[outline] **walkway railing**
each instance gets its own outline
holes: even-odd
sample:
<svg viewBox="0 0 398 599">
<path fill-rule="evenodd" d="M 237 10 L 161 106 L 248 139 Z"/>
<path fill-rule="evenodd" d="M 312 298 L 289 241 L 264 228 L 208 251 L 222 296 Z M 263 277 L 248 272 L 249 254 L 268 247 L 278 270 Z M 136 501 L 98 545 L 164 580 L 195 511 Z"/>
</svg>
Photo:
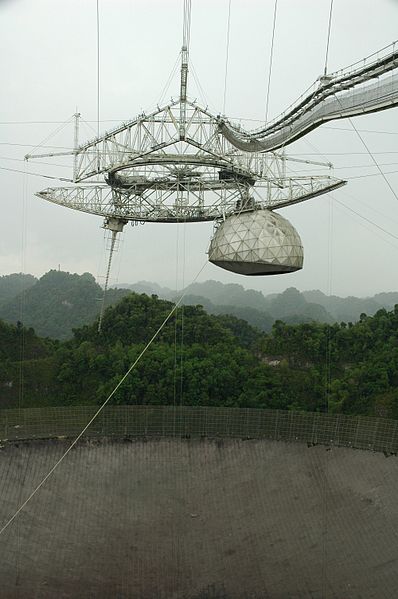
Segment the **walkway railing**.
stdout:
<svg viewBox="0 0 398 599">
<path fill-rule="evenodd" d="M 334 446 L 342 446 L 375 451 L 383 451 L 389 454 L 398 452 L 398 421 L 389 419 L 260 409 L 219 408 L 211 407 L 136 406 L 107 406 L 85 433 L 85 438 L 116 437 L 180 437 L 245 438 L 266 439 Z M 9 441 L 57 438 L 61 437 L 72 438 L 78 435 L 96 411 L 94 407 L 55 407 L 47 408 L 12 410 L 0 410 L 0 438 L 2 442 Z"/>
</svg>

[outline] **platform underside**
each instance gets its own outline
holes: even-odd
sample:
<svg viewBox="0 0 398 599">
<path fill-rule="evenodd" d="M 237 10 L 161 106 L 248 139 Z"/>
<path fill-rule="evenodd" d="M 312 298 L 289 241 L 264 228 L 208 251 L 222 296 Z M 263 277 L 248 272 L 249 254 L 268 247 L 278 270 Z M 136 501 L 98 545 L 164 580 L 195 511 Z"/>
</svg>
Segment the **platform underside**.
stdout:
<svg viewBox="0 0 398 599">
<path fill-rule="evenodd" d="M 266 263 L 224 261 L 215 261 L 211 260 L 212 263 L 217 266 L 226 270 L 234 272 L 238 274 L 249 276 L 260 276 L 284 274 L 295 272 L 301 268 L 286 265 Z"/>
</svg>

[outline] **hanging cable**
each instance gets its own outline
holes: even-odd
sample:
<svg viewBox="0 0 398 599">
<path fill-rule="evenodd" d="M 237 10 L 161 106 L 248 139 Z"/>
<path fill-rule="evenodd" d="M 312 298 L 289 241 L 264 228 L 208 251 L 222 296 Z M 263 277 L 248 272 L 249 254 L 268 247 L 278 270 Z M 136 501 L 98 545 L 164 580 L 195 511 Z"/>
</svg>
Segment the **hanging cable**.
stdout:
<svg viewBox="0 0 398 599">
<path fill-rule="evenodd" d="M 208 107 L 210 103 L 207 97 L 207 95 L 202 86 L 200 80 L 196 71 L 193 63 L 191 59 L 189 59 L 190 72 L 191 71 L 192 72 L 194 80 L 197 86 L 198 90 L 202 97 L 202 101 L 204 101 L 206 108 Z"/>
<path fill-rule="evenodd" d="M 267 124 L 268 118 L 269 102 L 271 82 L 272 68 L 273 64 L 274 42 L 276 25 L 277 9 L 277 4 L 278 0 L 275 0 L 274 6 L 273 21 L 273 25 L 270 51 L 269 68 L 267 88 L 266 98 L 265 117 L 265 127 Z"/>
<path fill-rule="evenodd" d="M 191 17 L 191 0 L 184 0 L 183 26 L 183 45 L 189 52 L 190 43 L 190 39 Z"/>
<path fill-rule="evenodd" d="M 174 305 L 162 323 L 150 339 L 138 356 L 130 366 L 111 392 L 95 413 L 67 449 L 56 462 L 46 475 L 40 481 L 26 499 L 7 521 L 0 530 L 0 536 L 18 516 L 26 506 L 43 486 L 75 446 L 98 416 L 103 410 L 142 358 L 169 320 L 183 300 L 187 292 L 186 290 Z M 191 284 L 195 283 L 209 262 L 206 260 L 194 278 Z"/>
<path fill-rule="evenodd" d="M 30 163 L 33 164 L 49 166 L 55 166 L 61 168 L 66 168 L 70 169 L 69 165 L 44 162 L 43 162 L 39 160 L 29 160 Z M 0 156 L 0 160 L 4 160 L 18 162 L 25 162 L 26 160 L 27 159 L 20 158 L 16 158 L 4 156 Z"/>
<path fill-rule="evenodd" d="M 160 97 L 157 104 L 161 105 L 162 104 L 164 100 L 171 83 L 171 82 L 177 71 L 178 67 L 180 63 L 180 58 L 181 52 L 179 52 L 179 53 L 173 67 L 167 80 L 164 87 Z"/>
<path fill-rule="evenodd" d="M 385 180 L 385 175 L 394 174 L 398 172 L 397 170 L 392 170 L 394 171 L 389 171 L 386 173 L 383 172 L 375 173 L 345 177 L 348 180 L 359 179 L 363 178 L 379 176 L 382 175 Z M 395 193 L 388 181 L 387 182 L 390 188 L 394 194 L 395 196 Z"/>
<path fill-rule="evenodd" d="M 181 330 L 180 353 L 180 406 L 184 405 L 183 404 L 184 378 L 184 304 L 182 304 L 180 309 L 181 317 Z M 185 275 L 186 253 L 186 222 L 184 219 L 183 224 L 182 254 L 182 292 L 185 293 Z"/>
<path fill-rule="evenodd" d="M 367 152 L 370 157 L 379 171 L 380 175 L 382 176 L 389 188 L 393 194 L 396 200 L 398 200 L 398 196 L 397 194 L 388 180 L 385 173 L 383 172 L 370 149 L 357 129 L 354 123 L 350 117 L 349 121 L 354 130 L 361 141 Z"/>
<path fill-rule="evenodd" d="M 383 172 L 373 154 L 360 133 L 356 127 L 351 117 L 348 117 L 348 120 L 353 130 L 354 130 L 372 161 L 385 181 L 387 185 L 397 201 L 398 201 L 398 195 L 388 180 L 385 173 Z M 342 105 L 339 97 L 335 94 L 334 96 L 342 108 Z M 355 177 L 358 178 L 360 177 Z"/>
<path fill-rule="evenodd" d="M 54 180 L 63 181 L 73 183 L 73 180 L 71 179 L 60 177 L 51 176 L 43 174 L 30 172 L 25 173 L 25 171 L 23 170 L 8 168 L 4 167 L 0 167 L 0 170 L 25 174 L 32 176 L 36 176 Z"/>
<path fill-rule="evenodd" d="M 23 144 L 11 142 L 0 142 L 0 145 L 10 146 L 25 147 L 29 147 L 33 148 L 38 146 L 36 146 L 32 144 Z M 45 145 L 41 144 L 41 148 L 51 149 L 66 150 L 71 151 L 72 149 L 71 147 L 61 146 Z"/>
<path fill-rule="evenodd" d="M 27 187 L 28 161 L 25 160 L 25 171 L 22 186 L 22 212 L 21 243 L 21 261 L 20 265 L 21 279 L 21 283 L 19 301 L 19 321 L 21 326 L 20 329 L 20 353 L 19 357 L 20 361 L 19 374 L 18 411 L 20 417 L 23 404 L 24 392 L 24 370 L 25 348 L 25 329 L 24 325 L 25 313 L 25 292 L 23 279 L 26 269 L 26 248 L 27 226 Z"/>
<path fill-rule="evenodd" d="M 229 55 L 230 33 L 230 28 L 231 6 L 231 0 L 228 0 L 228 12 L 227 25 L 226 48 L 226 52 L 225 73 L 224 82 L 223 105 L 223 113 L 225 116 L 226 104 L 227 83 L 228 69 Z"/>
<path fill-rule="evenodd" d="M 100 21 L 99 0 L 96 0 L 96 26 L 97 48 L 97 138 L 101 137 L 100 136 Z M 97 167 L 98 173 L 100 170 L 100 147 L 97 143 Z"/>
<path fill-rule="evenodd" d="M 376 223 L 370 219 L 369 219 L 353 209 L 352 207 L 348 206 L 333 196 L 331 196 L 335 202 L 342 206 L 344 208 L 370 224 L 384 233 L 389 236 L 397 240 L 398 240 L 398 236 L 392 233 L 386 229 Z"/>
<path fill-rule="evenodd" d="M 52 132 L 48 135 L 38 144 L 34 146 L 33 147 L 31 153 L 33 154 L 35 150 L 36 150 L 41 147 L 46 147 L 45 145 L 47 141 L 48 141 L 61 131 L 69 124 L 70 124 L 74 117 L 72 116 L 67 120 L 65 121 L 58 127 Z"/>
<path fill-rule="evenodd" d="M 327 74 L 328 56 L 329 52 L 330 38 L 331 30 L 332 18 L 333 4 L 333 0 L 331 0 L 330 5 L 329 15 L 328 24 L 328 29 L 327 40 L 325 56 L 324 72 L 324 76 L 328 75 Z"/>
<path fill-rule="evenodd" d="M 177 352 L 178 330 L 178 308 L 175 312 L 174 327 L 174 366 L 173 389 L 173 405 L 176 406 L 177 390 Z M 179 290 L 178 283 L 179 259 L 179 228 L 180 224 L 178 222 L 176 225 L 176 257 L 175 286 L 175 290 L 176 298 Z"/>
</svg>

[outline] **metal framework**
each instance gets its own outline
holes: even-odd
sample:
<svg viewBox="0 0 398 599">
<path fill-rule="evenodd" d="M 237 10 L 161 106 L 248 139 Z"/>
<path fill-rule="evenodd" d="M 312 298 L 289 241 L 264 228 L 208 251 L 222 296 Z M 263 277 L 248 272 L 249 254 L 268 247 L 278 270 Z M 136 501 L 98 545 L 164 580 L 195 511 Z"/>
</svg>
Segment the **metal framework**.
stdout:
<svg viewBox="0 0 398 599">
<path fill-rule="evenodd" d="M 329 176 L 286 177 L 286 158 L 283 153 L 248 153 L 235 148 L 219 131 L 219 116 L 213 115 L 193 102 L 182 97 L 148 115 L 142 114 L 135 119 L 79 147 L 74 153 L 74 187 L 49 188 L 37 193 L 39 197 L 60 205 L 110 218 L 138 221 L 165 222 L 187 222 L 208 221 L 224 218 L 233 212 L 246 206 L 273 209 L 300 202 L 343 185 L 345 181 Z M 91 183 L 99 174 L 104 176 L 106 184 Z M 259 188 L 260 200 L 253 201 L 253 187 Z M 183 62 L 182 73 L 186 69 Z"/>
<path fill-rule="evenodd" d="M 288 177 L 286 171 L 286 161 L 291 159 L 283 153 L 286 146 L 326 121 L 382 110 L 398 105 L 398 49 L 394 43 L 360 62 L 330 75 L 325 74 L 286 111 L 260 129 L 249 132 L 229 122 L 226 117 L 213 114 L 188 98 L 187 93 L 191 8 L 191 0 L 184 0 L 183 39 L 181 54 L 180 97 L 148 114 L 142 113 L 132 120 L 82 145 L 77 146 L 79 114 L 75 114 L 75 146 L 72 152 L 35 155 L 39 157 L 69 154 L 73 156 L 73 187 L 46 188 L 35 195 L 56 204 L 104 217 L 104 227 L 111 232 L 111 245 L 105 287 L 106 291 L 116 238 L 127 222 L 180 222 L 219 221 L 234 214 L 261 209 L 273 210 L 308 200 L 344 185 L 346 181 L 328 175 Z M 323 164 L 318 162 L 304 161 L 308 164 Z M 105 182 L 98 182 L 101 175 Z"/>
<path fill-rule="evenodd" d="M 156 222 L 194 222 L 224 219 L 234 212 L 246 209 L 277 209 L 306 200 L 338 188 L 347 182 L 327 175 L 294 177 L 286 176 L 286 160 L 293 160 L 284 154 L 284 147 L 326 121 L 385 109 L 398 104 L 398 50 L 395 43 L 358 63 L 331 75 L 324 75 L 292 106 L 263 128 L 250 132 L 232 124 L 224 117 L 214 115 L 187 98 L 189 32 L 185 24 L 181 55 L 180 98 L 148 114 L 144 114 L 78 147 L 72 152 L 74 163 L 73 186 L 46 189 L 36 194 L 43 199 L 63 206 L 105 217 L 105 228 L 119 220 L 118 228 L 127 221 Z M 104 184 L 97 183 L 100 175 L 104 176 Z M 252 193 L 257 189 L 256 200 Z"/>
<path fill-rule="evenodd" d="M 220 119 L 220 130 L 234 146 L 247 152 L 272 151 L 291 143 L 325 122 L 336 119 L 346 118 L 391 108 L 398 105 L 398 43 L 394 42 L 390 45 L 346 68 L 320 78 L 288 109 L 262 128 L 249 132 L 236 125 L 231 124 L 225 119 Z"/>
</svg>

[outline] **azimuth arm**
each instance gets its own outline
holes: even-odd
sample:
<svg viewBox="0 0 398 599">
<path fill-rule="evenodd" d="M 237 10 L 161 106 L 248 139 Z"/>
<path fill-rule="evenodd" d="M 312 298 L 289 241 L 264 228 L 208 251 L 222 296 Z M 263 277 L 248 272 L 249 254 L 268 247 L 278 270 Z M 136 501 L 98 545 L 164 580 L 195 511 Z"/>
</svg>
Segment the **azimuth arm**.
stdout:
<svg viewBox="0 0 398 599">
<path fill-rule="evenodd" d="M 246 131 L 229 123 L 228 121 L 220 119 L 220 130 L 226 139 L 234 146 L 247 152 L 258 152 L 273 151 L 291 143 L 325 122 L 336 119 L 351 117 L 382 110 L 398 105 L 398 50 L 395 42 L 383 58 L 374 59 L 368 64 L 369 59 L 364 59 L 362 67 L 350 68 L 327 77 L 313 87 L 313 92 L 297 102 L 294 107 L 278 117 L 271 123 L 262 129 L 251 132 Z"/>
</svg>

